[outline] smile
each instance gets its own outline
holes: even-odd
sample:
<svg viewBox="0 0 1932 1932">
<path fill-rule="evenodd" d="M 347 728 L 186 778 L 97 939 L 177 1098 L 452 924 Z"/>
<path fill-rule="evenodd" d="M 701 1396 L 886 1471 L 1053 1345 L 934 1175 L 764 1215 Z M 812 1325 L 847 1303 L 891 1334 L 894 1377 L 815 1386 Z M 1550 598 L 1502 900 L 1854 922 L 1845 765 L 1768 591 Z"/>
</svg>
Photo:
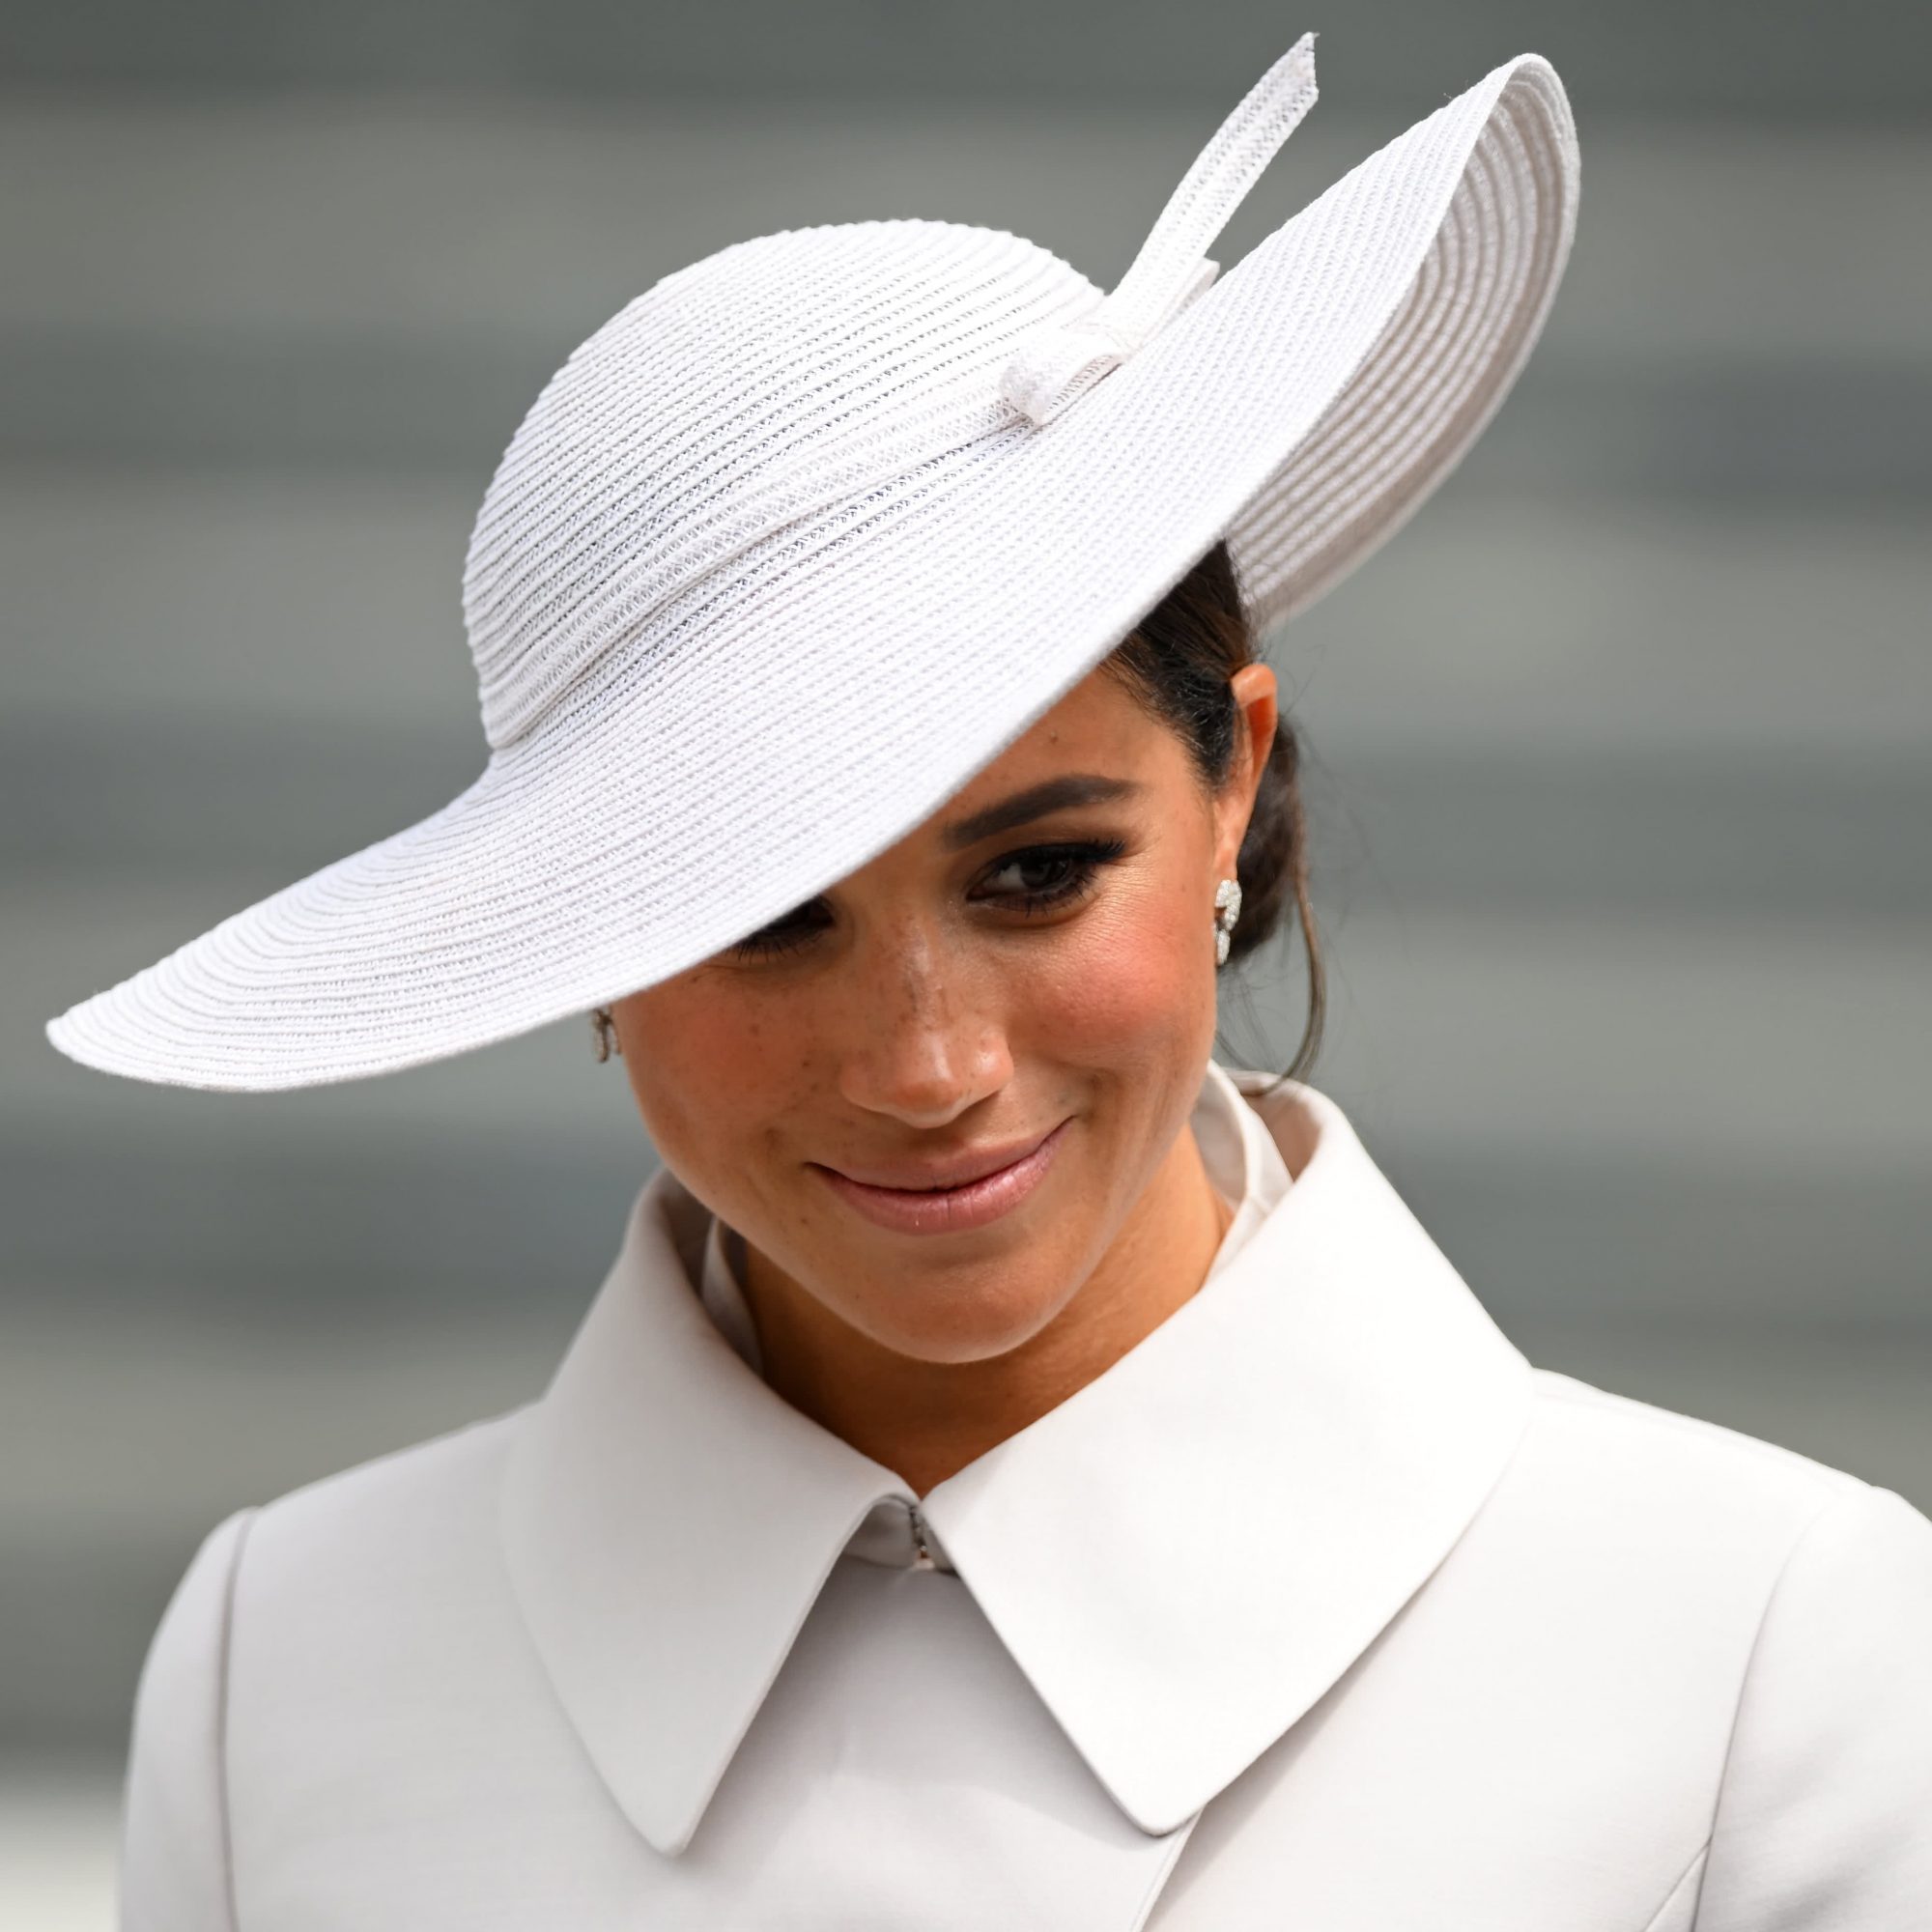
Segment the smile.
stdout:
<svg viewBox="0 0 1932 1932">
<path fill-rule="evenodd" d="M 1029 1196 L 1048 1171 L 1068 1122 L 1064 1121 L 1032 1149 L 1006 1165 L 958 1186 L 918 1189 L 883 1186 L 861 1181 L 833 1168 L 818 1165 L 817 1170 L 839 1196 L 873 1224 L 895 1232 L 914 1234 L 960 1233 L 982 1227 L 1012 1210 Z"/>
</svg>

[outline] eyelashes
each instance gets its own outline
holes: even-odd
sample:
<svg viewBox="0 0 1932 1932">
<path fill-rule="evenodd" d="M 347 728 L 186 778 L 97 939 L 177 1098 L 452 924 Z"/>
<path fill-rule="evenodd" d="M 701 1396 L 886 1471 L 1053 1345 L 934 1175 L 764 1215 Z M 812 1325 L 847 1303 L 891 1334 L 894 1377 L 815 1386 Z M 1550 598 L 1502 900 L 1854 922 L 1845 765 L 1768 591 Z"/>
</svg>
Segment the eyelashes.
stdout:
<svg viewBox="0 0 1932 1932">
<path fill-rule="evenodd" d="M 1119 859 L 1125 852 L 1125 841 L 1118 838 L 1028 848 L 1003 859 L 995 869 L 995 875 L 1015 867 L 1042 866 L 1063 867 L 1060 877 L 1050 886 L 1025 890 L 1014 895 L 1013 900 L 1028 917 L 1081 899 L 1092 890 L 1102 867 Z"/>
<path fill-rule="evenodd" d="M 735 955 L 747 958 L 766 957 L 802 951 L 810 944 L 821 927 L 805 923 L 804 913 L 810 908 L 786 916 L 782 921 L 763 927 L 729 946 L 726 951 Z"/>
<path fill-rule="evenodd" d="M 1025 887 L 1016 892 L 992 895 L 979 902 L 1004 904 L 1019 912 L 1023 918 L 1032 918 L 1078 903 L 1091 894 L 1103 868 L 1120 859 L 1126 851 L 1126 840 L 1112 838 L 1032 846 L 1008 854 L 996 863 L 987 876 L 996 877 L 1012 870 L 1047 871 L 1049 883 Z M 763 958 L 802 952 L 824 930 L 824 923 L 810 921 L 810 904 L 725 948 L 726 952 L 742 958 Z"/>
</svg>

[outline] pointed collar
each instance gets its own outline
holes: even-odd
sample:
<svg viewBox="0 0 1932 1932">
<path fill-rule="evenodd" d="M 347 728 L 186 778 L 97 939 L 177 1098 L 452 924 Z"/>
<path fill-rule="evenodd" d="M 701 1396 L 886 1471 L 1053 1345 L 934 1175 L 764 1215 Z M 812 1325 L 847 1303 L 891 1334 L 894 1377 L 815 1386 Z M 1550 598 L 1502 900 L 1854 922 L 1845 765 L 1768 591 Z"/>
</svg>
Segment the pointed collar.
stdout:
<svg viewBox="0 0 1932 1932">
<path fill-rule="evenodd" d="M 1075 1395 L 930 1491 L 919 1505 L 989 1622 L 1103 1787 L 1141 1830 L 1163 1834 L 1198 1812 L 1334 1683 L 1448 1552 L 1496 1483 L 1528 1416 L 1529 1370 L 1378 1171 L 1336 1104 L 1308 1087 L 1231 1069 L 1293 1179 L 1225 1265 L 1155 1331 Z M 506 1471 L 500 1523 L 511 1586 L 557 1696 L 620 1806 L 660 1853 L 683 1850 L 838 1558 L 878 1502 L 916 1500 L 903 1481 L 784 1404 L 740 1357 L 705 1313 L 696 1293 L 712 1216 L 663 1168 L 635 1201 L 618 1257 L 544 1396 L 522 1414 Z"/>
</svg>

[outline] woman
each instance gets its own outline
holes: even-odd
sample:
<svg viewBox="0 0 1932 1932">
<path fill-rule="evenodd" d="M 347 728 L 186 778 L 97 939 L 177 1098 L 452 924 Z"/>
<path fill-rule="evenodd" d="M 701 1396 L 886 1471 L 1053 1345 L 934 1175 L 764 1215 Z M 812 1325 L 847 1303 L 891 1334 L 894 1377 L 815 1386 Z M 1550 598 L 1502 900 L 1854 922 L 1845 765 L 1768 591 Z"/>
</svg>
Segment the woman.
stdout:
<svg viewBox="0 0 1932 1932">
<path fill-rule="evenodd" d="M 464 587 L 492 757 L 480 781 L 438 815 L 286 890 L 51 1024 L 64 1052 L 130 1076 L 253 1092 L 393 1071 L 589 1009 L 663 1157 L 567 1356 L 538 1401 L 233 1514 L 203 1542 L 152 1642 L 135 1710 L 122 1869 L 129 1928 L 1259 1927 L 1901 1932 L 1932 1914 L 1932 1524 L 1894 1494 L 1788 1452 L 1529 1368 L 1390 1189 L 1334 1104 L 1308 1086 L 1211 1063 L 1216 974 L 1294 911 L 1321 1012 L 1290 732 L 1257 639 L 1351 568 L 1438 481 L 1499 402 L 1548 312 L 1575 220 L 1575 135 L 1555 74 L 1533 55 L 1507 64 L 1363 164 L 1214 285 L 1204 250 L 1314 97 L 1307 40 L 1266 73 L 1204 153 L 1111 296 L 1015 237 L 933 223 L 856 223 L 745 242 L 659 283 L 571 356 L 518 431 L 481 511 Z"/>
</svg>

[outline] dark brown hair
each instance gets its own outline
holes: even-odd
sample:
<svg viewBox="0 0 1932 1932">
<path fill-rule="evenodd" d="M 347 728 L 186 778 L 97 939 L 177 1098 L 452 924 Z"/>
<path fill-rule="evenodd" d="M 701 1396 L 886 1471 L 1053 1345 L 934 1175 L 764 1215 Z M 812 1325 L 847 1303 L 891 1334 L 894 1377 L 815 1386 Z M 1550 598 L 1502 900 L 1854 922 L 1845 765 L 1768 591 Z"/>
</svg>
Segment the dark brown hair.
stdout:
<svg viewBox="0 0 1932 1932">
<path fill-rule="evenodd" d="M 1100 666 L 1181 737 L 1207 788 L 1218 792 L 1231 775 L 1239 713 L 1229 683 L 1236 671 L 1259 656 L 1228 546 L 1220 541 L 1189 570 Z M 1231 940 L 1230 964 L 1242 959 L 1275 933 L 1292 903 L 1306 952 L 1309 994 L 1302 1038 L 1285 1078 L 1302 1078 L 1319 1051 L 1325 1008 L 1325 976 L 1309 895 L 1307 838 L 1299 787 L 1300 742 L 1284 710 L 1260 782 L 1236 868 L 1242 896 L 1240 915 Z"/>
</svg>

